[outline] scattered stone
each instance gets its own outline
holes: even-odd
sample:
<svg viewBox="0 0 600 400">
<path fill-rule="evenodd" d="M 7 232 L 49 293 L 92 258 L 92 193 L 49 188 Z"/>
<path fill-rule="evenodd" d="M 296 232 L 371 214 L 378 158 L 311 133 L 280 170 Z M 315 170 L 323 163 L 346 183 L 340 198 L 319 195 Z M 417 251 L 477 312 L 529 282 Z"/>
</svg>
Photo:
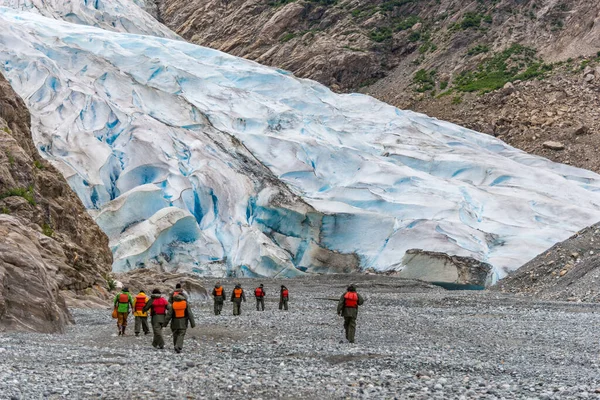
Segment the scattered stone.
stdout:
<svg viewBox="0 0 600 400">
<path fill-rule="evenodd" d="M 557 151 L 566 149 L 565 148 L 565 146 L 561 142 L 553 141 L 547 141 L 543 143 L 543 147 L 544 147 L 548 149 Z"/>
</svg>

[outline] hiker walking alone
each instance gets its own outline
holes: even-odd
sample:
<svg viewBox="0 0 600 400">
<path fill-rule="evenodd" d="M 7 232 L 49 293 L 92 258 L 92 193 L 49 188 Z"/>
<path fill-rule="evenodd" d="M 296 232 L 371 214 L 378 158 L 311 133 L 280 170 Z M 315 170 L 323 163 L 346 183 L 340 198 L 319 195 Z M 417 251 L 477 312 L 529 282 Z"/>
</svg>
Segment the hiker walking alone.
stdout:
<svg viewBox="0 0 600 400">
<path fill-rule="evenodd" d="M 224 289 L 221 285 L 220 282 L 217 282 L 212 292 L 212 294 L 214 301 L 214 311 L 215 315 L 220 315 L 220 312 L 221 313 L 226 296 Z"/>
<path fill-rule="evenodd" d="M 338 303 L 337 311 L 339 315 L 344 317 L 344 327 L 346 335 L 346 339 L 351 343 L 354 343 L 356 324 L 356 320 L 359 306 L 363 304 L 364 300 L 356 291 L 355 285 L 351 284 L 347 289 L 346 293 L 342 295 Z"/>
<path fill-rule="evenodd" d="M 130 306 L 133 308 L 133 300 L 128 288 L 123 286 L 121 293 L 117 294 L 114 299 L 114 305 L 117 310 L 117 317 L 118 335 L 120 336 L 125 335 L 125 331 L 127 326 L 127 320 L 129 312 Z"/>
<path fill-rule="evenodd" d="M 153 348 L 164 349 L 164 339 L 162 330 L 166 325 L 166 317 L 168 302 L 161 294 L 160 290 L 157 288 L 152 291 L 151 298 L 145 306 L 143 310 L 145 312 L 151 311 L 151 322 L 153 330 L 153 339 L 152 344 Z"/>
<path fill-rule="evenodd" d="M 231 302 L 233 302 L 233 314 L 234 316 L 241 315 L 241 303 L 246 301 L 245 294 L 242 288 L 241 289 L 241 284 L 237 283 L 232 293 L 231 298 Z"/>
<path fill-rule="evenodd" d="M 254 293 L 256 300 L 256 305 L 257 311 L 261 311 L 259 307 L 260 306 L 262 306 L 262 311 L 264 311 L 265 307 L 264 302 L 264 298 L 266 295 L 263 284 L 259 284 L 261 285 L 255 289 Z"/>
<path fill-rule="evenodd" d="M 282 309 L 287 311 L 288 309 L 289 292 L 286 286 L 282 285 L 281 284 L 280 297 L 279 306 L 279 310 L 283 310 Z"/>
<path fill-rule="evenodd" d="M 193 328 L 195 327 L 195 320 L 187 299 L 180 293 L 173 295 L 173 301 L 168 307 L 165 319 L 165 325 L 170 323 L 170 327 L 173 335 L 174 352 L 181 353 L 188 324 Z"/>
<path fill-rule="evenodd" d="M 147 312 L 143 311 L 149 299 L 143 290 L 140 290 L 133 300 L 133 313 L 135 320 L 134 328 L 135 336 L 139 336 L 142 328 L 146 336 L 149 332 L 149 329 L 147 319 Z"/>
</svg>

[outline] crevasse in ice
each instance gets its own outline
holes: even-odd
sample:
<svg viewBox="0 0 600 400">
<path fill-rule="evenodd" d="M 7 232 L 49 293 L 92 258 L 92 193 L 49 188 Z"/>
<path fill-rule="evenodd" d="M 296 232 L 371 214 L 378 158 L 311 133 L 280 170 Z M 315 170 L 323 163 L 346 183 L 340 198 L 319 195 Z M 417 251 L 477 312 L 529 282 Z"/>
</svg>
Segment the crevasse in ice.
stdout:
<svg viewBox="0 0 600 400">
<path fill-rule="evenodd" d="M 4 73 L 31 110 L 34 139 L 42 155 L 59 168 L 110 239 L 117 272 L 155 264 L 212 275 L 293 276 L 309 272 L 348 272 L 358 269 L 386 270 L 399 268 L 406 249 L 417 248 L 473 257 L 493 264 L 498 278 L 581 228 L 600 219 L 600 175 L 523 153 L 492 137 L 408 111 L 402 111 L 364 95 L 337 95 L 318 83 L 295 78 L 288 73 L 177 40 L 134 4 L 119 0 L 98 2 L 56 1 L 47 6 L 0 8 L 0 20 L 5 28 L 0 33 L 0 61 Z M 95 19 L 95 7 L 102 8 L 102 20 Z M 68 15 L 65 4 L 83 15 Z M 127 18 L 120 15 L 126 4 Z"/>
</svg>

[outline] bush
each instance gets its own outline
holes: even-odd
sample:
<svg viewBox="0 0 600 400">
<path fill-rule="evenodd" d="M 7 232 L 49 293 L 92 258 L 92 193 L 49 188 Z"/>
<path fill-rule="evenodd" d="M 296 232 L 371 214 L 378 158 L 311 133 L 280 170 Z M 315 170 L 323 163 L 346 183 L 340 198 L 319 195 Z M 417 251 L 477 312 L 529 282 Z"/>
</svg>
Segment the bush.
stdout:
<svg viewBox="0 0 600 400">
<path fill-rule="evenodd" d="M 45 169 L 44 165 L 39 160 L 35 160 L 34 163 L 35 168 L 42 170 Z"/>
<path fill-rule="evenodd" d="M 104 277 L 107 283 L 107 289 L 110 291 L 112 291 L 116 289 L 116 282 L 112 277 L 110 274 L 105 274 Z"/>
<path fill-rule="evenodd" d="M 489 48 L 488 45 L 482 44 L 480 44 L 468 49 L 467 54 L 471 56 L 483 53 L 485 53 L 489 52 Z"/>
<path fill-rule="evenodd" d="M 448 86 L 449 82 L 446 80 L 440 82 L 440 90 L 445 90 Z"/>
<path fill-rule="evenodd" d="M 44 223 L 42 226 L 42 230 L 43 234 L 49 237 L 53 237 L 54 232 L 52 228 L 49 224 Z"/>
<path fill-rule="evenodd" d="M 457 95 L 453 97 L 451 102 L 453 105 L 457 105 L 462 103 L 462 97 L 458 95 Z"/>
<path fill-rule="evenodd" d="M 370 32 L 370 39 L 376 42 L 383 42 L 383 41 L 391 39 L 393 35 L 392 29 L 388 27 L 380 27 Z"/>
<path fill-rule="evenodd" d="M 397 31 L 401 31 L 406 30 L 411 28 L 420 21 L 420 17 L 413 15 L 410 16 L 402 20 L 395 25 L 395 30 Z"/>
<path fill-rule="evenodd" d="M 280 42 L 283 43 L 287 42 L 296 37 L 296 33 L 289 32 L 287 33 L 286 33 L 280 38 Z"/>
<path fill-rule="evenodd" d="M 415 42 L 419 41 L 421 37 L 421 33 L 418 31 L 414 31 L 409 35 L 408 40 L 411 42 Z"/>
<path fill-rule="evenodd" d="M 0 194 L 0 200 L 6 198 L 15 196 L 22 197 L 30 204 L 35 206 L 36 204 L 34 197 L 34 191 L 31 185 L 28 189 L 22 188 L 16 188 L 10 189 L 4 193 Z"/>
<path fill-rule="evenodd" d="M 464 30 L 471 28 L 476 28 L 480 26 L 482 18 L 482 15 L 479 14 L 474 12 L 468 12 L 464 15 L 463 19 L 460 24 L 461 28 Z"/>
<path fill-rule="evenodd" d="M 478 91 L 483 92 L 487 92 L 501 88 L 508 82 L 519 79 L 524 80 L 531 79 L 537 77 L 542 78 L 552 67 L 535 58 L 536 50 L 520 45 L 514 45 L 499 53 L 479 64 L 475 70 L 462 72 L 454 81 L 455 87 L 458 91 L 469 92 Z"/>
</svg>

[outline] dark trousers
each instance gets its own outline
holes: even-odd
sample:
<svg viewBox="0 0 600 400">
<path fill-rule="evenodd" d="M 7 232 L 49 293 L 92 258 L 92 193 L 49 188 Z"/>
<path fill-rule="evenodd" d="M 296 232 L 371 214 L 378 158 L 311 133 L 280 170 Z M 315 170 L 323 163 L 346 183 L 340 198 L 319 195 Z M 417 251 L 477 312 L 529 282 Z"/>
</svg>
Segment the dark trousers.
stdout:
<svg viewBox="0 0 600 400">
<path fill-rule="evenodd" d="M 215 301 L 214 304 L 214 311 L 215 315 L 220 315 L 221 312 L 223 307 L 223 302 L 221 301 Z"/>
<path fill-rule="evenodd" d="M 285 309 L 283 310 L 288 310 L 288 299 L 282 299 L 284 300 L 280 300 L 279 305 L 279 310 Z"/>
<path fill-rule="evenodd" d="M 158 323 L 153 323 L 152 328 L 153 326 L 153 339 L 152 346 L 160 349 L 164 348 L 164 341 L 162 324 Z"/>
<path fill-rule="evenodd" d="M 356 318 L 354 317 L 344 317 L 344 327 L 346 334 L 346 338 L 350 343 L 354 343 L 355 332 L 356 326 Z"/>
<path fill-rule="evenodd" d="M 186 333 L 186 329 L 174 329 L 173 331 L 172 329 L 173 337 L 173 341 L 174 347 L 176 351 L 181 351 L 183 347 L 184 338 Z"/>
<path fill-rule="evenodd" d="M 256 300 L 257 304 L 256 305 L 257 311 L 260 311 L 260 306 L 262 307 L 262 311 L 264 311 L 265 308 L 264 297 L 257 297 Z"/>
<path fill-rule="evenodd" d="M 146 335 L 149 331 L 148 322 L 148 317 L 135 316 L 135 328 L 134 330 L 136 335 L 140 333 L 140 328 L 143 329 L 143 330 Z"/>
<path fill-rule="evenodd" d="M 241 315 L 241 302 L 233 302 L 233 315 Z"/>
</svg>

